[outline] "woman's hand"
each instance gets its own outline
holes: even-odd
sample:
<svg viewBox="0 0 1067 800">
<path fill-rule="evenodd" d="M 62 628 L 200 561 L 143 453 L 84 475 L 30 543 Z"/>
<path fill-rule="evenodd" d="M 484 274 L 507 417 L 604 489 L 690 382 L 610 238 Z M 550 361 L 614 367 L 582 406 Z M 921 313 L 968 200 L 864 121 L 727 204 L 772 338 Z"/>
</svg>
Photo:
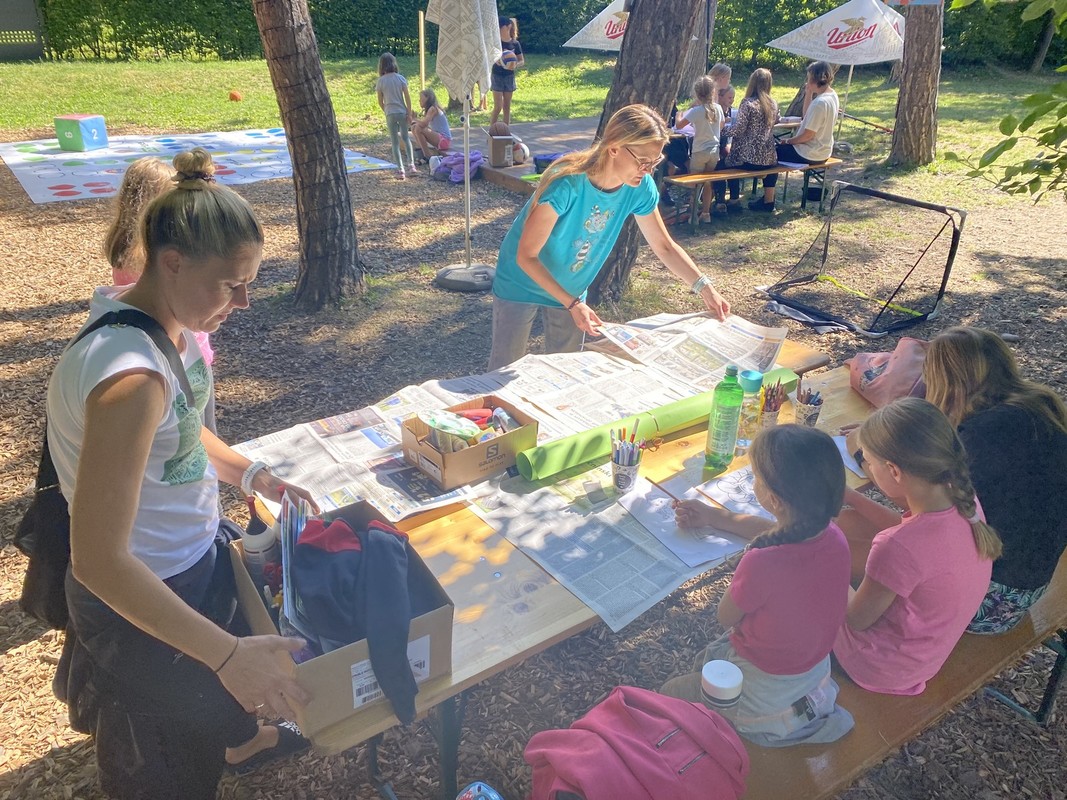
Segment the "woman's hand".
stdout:
<svg viewBox="0 0 1067 800">
<path fill-rule="evenodd" d="M 290 655 L 302 649 L 306 644 L 303 640 L 272 635 L 237 638 L 236 649 L 217 674 L 223 685 L 246 711 L 268 717 L 275 716 L 294 720 L 296 710 L 305 706 L 311 697 L 295 680 L 294 663 Z"/>
<path fill-rule="evenodd" d="M 320 509 L 311 493 L 303 488 L 285 481 L 270 473 L 269 469 L 265 468 L 257 472 L 252 482 L 253 489 L 263 496 L 272 500 L 278 500 L 283 493 L 288 494 L 292 500 L 303 499 L 307 501 L 314 513 L 319 513 Z"/>
<path fill-rule="evenodd" d="M 723 321 L 730 312 L 731 305 L 717 292 L 713 286 L 708 285 L 703 287 L 700 293 L 700 298 L 704 303 L 707 310 L 720 321 Z"/>
<path fill-rule="evenodd" d="M 594 310 L 584 302 L 579 302 L 571 308 L 569 312 L 573 321 L 578 329 L 591 336 L 600 337 L 599 328 L 603 323 Z"/>
</svg>

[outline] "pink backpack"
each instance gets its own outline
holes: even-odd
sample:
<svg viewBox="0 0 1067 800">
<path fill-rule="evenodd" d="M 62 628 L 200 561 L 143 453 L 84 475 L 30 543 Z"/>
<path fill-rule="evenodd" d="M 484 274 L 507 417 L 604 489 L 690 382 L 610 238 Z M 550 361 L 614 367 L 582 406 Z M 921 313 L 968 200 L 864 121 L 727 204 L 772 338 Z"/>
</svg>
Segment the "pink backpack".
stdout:
<svg viewBox="0 0 1067 800">
<path fill-rule="evenodd" d="M 926 388 L 923 378 L 923 368 L 928 342 L 908 337 L 901 337 L 892 353 L 859 353 L 849 361 L 851 387 L 879 409 L 897 399 L 910 396 L 925 397 Z"/>
<path fill-rule="evenodd" d="M 726 720 L 705 706 L 634 687 L 620 686 L 568 729 L 539 732 L 532 737 L 523 755 L 533 770 L 531 800 L 557 800 L 557 793 L 570 793 L 586 800 L 735 800 L 743 793 L 750 760 L 740 739 Z"/>
</svg>

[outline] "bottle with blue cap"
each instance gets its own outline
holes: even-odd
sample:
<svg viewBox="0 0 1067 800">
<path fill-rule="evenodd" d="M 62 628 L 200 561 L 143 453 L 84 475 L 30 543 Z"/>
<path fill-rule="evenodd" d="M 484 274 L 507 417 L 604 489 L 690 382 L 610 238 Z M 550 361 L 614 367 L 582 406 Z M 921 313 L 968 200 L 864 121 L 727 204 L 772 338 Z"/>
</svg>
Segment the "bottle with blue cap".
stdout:
<svg viewBox="0 0 1067 800">
<path fill-rule="evenodd" d="M 763 375 L 755 370 L 744 370 L 739 373 L 738 381 L 743 391 L 737 437 L 735 455 L 740 456 L 746 455 L 756 434 L 760 427 Z"/>
</svg>

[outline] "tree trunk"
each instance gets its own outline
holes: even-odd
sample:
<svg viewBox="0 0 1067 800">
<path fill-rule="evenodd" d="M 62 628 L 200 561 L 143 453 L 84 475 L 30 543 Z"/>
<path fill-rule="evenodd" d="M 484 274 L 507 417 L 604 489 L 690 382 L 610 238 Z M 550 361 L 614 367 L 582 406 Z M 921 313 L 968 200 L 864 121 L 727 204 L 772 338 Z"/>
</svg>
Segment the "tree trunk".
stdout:
<svg viewBox="0 0 1067 800">
<path fill-rule="evenodd" d="M 685 97 L 691 96 L 692 87 L 696 80 L 709 70 L 709 54 L 710 44 L 713 40 L 714 27 L 717 10 L 718 0 L 705 0 L 698 15 L 692 35 L 687 42 L 688 46 L 681 72 L 677 95 Z"/>
<path fill-rule="evenodd" d="M 937 133 L 937 105 L 939 79 L 941 68 L 942 26 L 942 7 L 938 5 L 912 5 L 905 8 L 906 19 L 903 64 L 891 149 L 888 162 L 895 165 L 916 166 L 931 163 L 935 157 Z"/>
<path fill-rule="evenodd" d="M 677 78 L 689 43 L 677 35 L 679 31 L 692 31 L 704 6 L 704 0 L 635 0 L 629 19 L 622 47 L 597 131 L 597 138 L 601 136 L 608 120 L 620 108 L 635 103 L 643 103 L 655 109 L 666 118 L 677 97 Z M 628 283 L 629 273 L 636 258 L 640 234 L 632 217 L 625 224 L 612 253 L 589 289 L 590 300 L 595 303 L 601 300 L 618 301 Z"/>
<path fill-rule="evenodd" d="M 365 289 L 364 273 L 360 265 L 355 224 L 343 152 L 333 106 L 327 88 L 306 0 L 254 0 L 254 11 L 288 143 L 293 170 L 300 255 L 295 297 L 298 306 L 312 311 L 337 302 L 347 294 Z"/>
<path fill-rule="evenodd" d="M 891 87 L 895 86 L 899 88 L 902 72 L 902 61 L 898 60 L 892 63 L 891 69 L 885 83 L 886 86 Z"/>
<path fill-rule="evenodd" d="M 1042 68 L 1052 41 L 1057 29 L 1054 12 L 1049 11 L 1049 21 L 1030 68 L 1031 73 L 1038 73 Z"/>
<path fill-rule="evenodd" d="M 787 109 L 780 114 L 783 116 L 794 116 L 799 117 L 803 116 L 803 109 L 805 86 L 802 84 L 791 101 Z M 831 72 L 832 78 L 836 78 L 841 65 L 831 64 Z"/>
</svg>

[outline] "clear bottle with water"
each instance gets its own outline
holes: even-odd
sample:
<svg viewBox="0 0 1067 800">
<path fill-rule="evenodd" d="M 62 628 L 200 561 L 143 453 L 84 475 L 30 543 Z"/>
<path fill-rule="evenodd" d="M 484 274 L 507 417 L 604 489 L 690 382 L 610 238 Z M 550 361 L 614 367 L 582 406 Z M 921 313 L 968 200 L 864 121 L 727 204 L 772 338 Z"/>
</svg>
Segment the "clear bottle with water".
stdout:
<svg viewBox="0 0 1067 800">
<path fill-rule="evenodd" d="M 737 379 L 738 369 L 736 365 L 731 364 L 726 367 L 725 376 L 714 388 L 712 407 L 709 417 L 708 431 L 705 452 L 705 467 L 720 470 L 730 464 L 734 456 L 742 401 L 744 392 Z"/>
<path fill-rule="evenodd" d="M 761 413 L 763 374 L 755 370 L 745 370 L 740 372 L 738 380 L 743 391 L 735 453 L 738 456 L 746 455 L 756 434 L 759 430 Z"/>
</svg>

